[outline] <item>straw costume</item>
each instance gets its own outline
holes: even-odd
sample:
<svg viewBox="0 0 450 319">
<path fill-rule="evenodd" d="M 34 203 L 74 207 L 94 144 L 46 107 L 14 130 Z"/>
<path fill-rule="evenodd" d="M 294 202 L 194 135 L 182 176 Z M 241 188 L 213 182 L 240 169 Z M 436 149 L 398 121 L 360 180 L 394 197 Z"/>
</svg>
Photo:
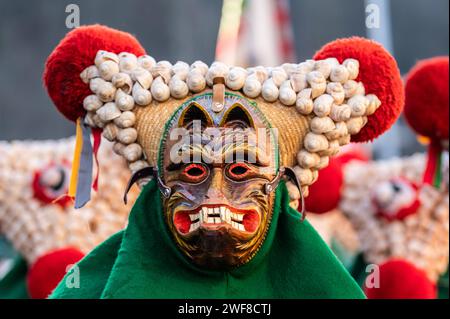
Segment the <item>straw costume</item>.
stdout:
<svg viewBox="0 0 450 319">
<path fill-rule="evenodd" d="M 342 161 L 338 156 L 322 173 L 318 181 L 311 188 L 306 206 L 316 210 L 338 208 L 349 218 L 358 234 L 362 253 L 353 267 L 352 273 L 364 288 L 369 298 L 427 298 L 448 297 L 448 280 L 449 238 L 448 159 L 448 58 L 441 57 L 420 61 L 408 74 L 405 88 L 406 100 L 404 113 L 407 121 L 419 137 L 428 139 L 429 149 L 428 154 L 418 154 L 408 157 L 377 161 L 366 161 L 356 154 Z M 373 274 L 365 270 L 368 264 L 379 265 L 379 286 L 374 286 Z M 314 198 L 319 205 L 308 202 Z M 329 192 L 325 196 L 325 189 Z"/>
<path fill-rule="evenodd" d="M 125 227 L 132 201 L 137 196 L 136 192 L 130 193 L 130 205 L 124 206 L 122 199 L 123 185 L 130 177 L 124 159 L 113 153 L 111 143 L 105 143 L 100 153 L 102 178 L 100 182 L 103 192 L 94 196 L 91 202 L 80 211 L 74 210 L 71 199 L 66 196 L 70 178 L 71 161 L 70 157 L 74 148 L 74 138 L 57 140 L 0 142 L 0 232 L 17 253 L 13 266 L 6 276 L 0 282 L 0 298 L 46 298 L 66 274 L 67 266 L 77 262 L 99 244 L 113 234 Z"/>
<path fill-rule="evenodd" d="M 82 274 L 80 289 L 68 289 L 62 281 L 51 298 L 361 298 L 365 296 L 305 218 L 304 207 L 298 211 L 290 208 L 289 203 L 307 196 L 309 186 L 317 179 L 319 170 L 327 166 L 330 157 L 351 140 L 362 142 L 374 139 L 390 127 L 400 113 L 403 103 L 402 84 L 395 60 L 379 44 L 360 38 L 341 39 L 327 45 L 318 52 L 313 60 L 271 68 L 259 67 L 245 69 L 216 62 L 210 66 L 198 61 L 190 65 L 180 61 L 173 65 L 166 61 L 155 62 L 131 35 L 97 25 L 77 28 L 64 38 L 48 59 L 44 79 L 50 96 L 59 110 L 68 118 L 76 122 L 80 132 L 89 132 L 90 128 L 103 129 L 103 136 L 115 142 L 115 151 L 126 158 L 133 175 L 127 188 L 137 182 L 143 189 L 130 214 L 128 227 L 104 242 L 78 264 Z M 82 205 L 90 196 L 79 187 L 84 180 L 79 176 L 74 182 L 77 189 L 74 200 Z M 80 156 L 80 168 L 85 159 Z"/>
</svg>

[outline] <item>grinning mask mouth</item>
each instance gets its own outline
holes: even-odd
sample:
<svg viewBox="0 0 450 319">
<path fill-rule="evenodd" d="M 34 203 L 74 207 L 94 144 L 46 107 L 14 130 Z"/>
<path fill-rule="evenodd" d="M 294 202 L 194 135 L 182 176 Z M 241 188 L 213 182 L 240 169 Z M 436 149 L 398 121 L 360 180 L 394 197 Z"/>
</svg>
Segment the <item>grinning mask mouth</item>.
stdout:
<svg viewBox="0 0 450 319">
<path fill-rule="evenodd" d="M 164 200 L 165 220 L 176 243 L 183 253 L 199 266 L 212 269 L 229 269 L 246 263 L 255 255 L 264 241 L 272 216 L 274 194 L 267 190 L 267 186 L 279 180 L 277 172 L 277 153 L 274 137 L 264 120 L 258 117 L 254 106 L 249 104 L 244 106 L 244 101 L 236 102 L 234 97 L 224 101 L 224 109 L 220 115 L 210 109 L 213 103 L 211 96 L 206 96 L 189 104 L 180 114 L 176 126 L 169 130 L 165 141 L 162 159 L 164 184 L 170 189 L 170 196 Z"/>
<path fill-rule="evenodd" d="M 225 205 L 202 205 L 194 210 L 179 210 L 174 212 L 174 224 L 178 232 L 182 235 L 191 235 L 199 231 L 200 226 L 205 229 L 215 231 L 221 228 L 229 228 L 230 231 L 234 231 L 238 235 L 242 234 L 245 237 L 251 237 L 251 235 L 255 233 L 260 224 L 260 217 L 258 212 L 254 209 L 244 210 L 246 209 L 237 209 L 231 206 Z"/>
</svg>

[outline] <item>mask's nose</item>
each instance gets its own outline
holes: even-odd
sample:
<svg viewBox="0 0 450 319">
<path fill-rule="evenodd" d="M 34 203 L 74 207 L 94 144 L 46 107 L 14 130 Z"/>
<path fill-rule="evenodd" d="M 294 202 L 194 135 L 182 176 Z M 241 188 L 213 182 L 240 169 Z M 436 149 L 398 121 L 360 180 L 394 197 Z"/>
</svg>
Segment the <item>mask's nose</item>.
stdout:
<svg viewBox="0 0 450 319">
<path fill-rule="evenodd" d="M 211 183 L 205 196 L 205 203 L 203 204 L 215 204 L 220 203 L 224 204 L 227 202 L 222 189 L 224 184 L 223 181 L 223 172 L 221 168 L 213 168 L 211 171 Z"/>
</svg>

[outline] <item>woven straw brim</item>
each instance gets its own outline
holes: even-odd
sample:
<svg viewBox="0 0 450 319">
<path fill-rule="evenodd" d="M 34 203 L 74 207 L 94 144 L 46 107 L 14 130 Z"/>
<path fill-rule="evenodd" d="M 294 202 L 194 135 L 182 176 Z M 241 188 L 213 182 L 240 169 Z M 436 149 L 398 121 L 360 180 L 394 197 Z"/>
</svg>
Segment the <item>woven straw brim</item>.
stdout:
<svg viewBox="0 0 450 319">
<path fill-rule="evenodd" d="M 188 100 L 192 98 L 192 95 L 182 100 L 172 99 L 172 98 L 167 101 L 163 102 L 152 101 L 152 103 L 144 108 L 139 107 L 135 113 L 136 117 L 136 122 L 135 126 L 138 133 L 137 143 L 141 145 L 144 151 L 148 163 L 153 167 L 157 167 L 160 142 L 164 132 L 166 124 L 177 109 Z"/>
</svg>

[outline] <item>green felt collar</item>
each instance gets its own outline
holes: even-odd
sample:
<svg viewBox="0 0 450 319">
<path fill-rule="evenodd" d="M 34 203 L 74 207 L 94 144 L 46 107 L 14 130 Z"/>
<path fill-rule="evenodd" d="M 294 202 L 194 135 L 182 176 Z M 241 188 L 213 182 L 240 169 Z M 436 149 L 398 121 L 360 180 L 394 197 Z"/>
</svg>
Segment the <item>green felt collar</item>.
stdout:
<svg viewBox="0 0 450 319">
<path fill-rule="evenodd" d="M 27 299 L 29 298 L 26 285 L 26 276 L 28 271 L 28 267 L 26 261 L 20 255 L 16 255 L 16 256 L 13 260 L 13 265 L 9 272 L 6 275 L 0 282 L 0 299 Z"/>
</svg>

